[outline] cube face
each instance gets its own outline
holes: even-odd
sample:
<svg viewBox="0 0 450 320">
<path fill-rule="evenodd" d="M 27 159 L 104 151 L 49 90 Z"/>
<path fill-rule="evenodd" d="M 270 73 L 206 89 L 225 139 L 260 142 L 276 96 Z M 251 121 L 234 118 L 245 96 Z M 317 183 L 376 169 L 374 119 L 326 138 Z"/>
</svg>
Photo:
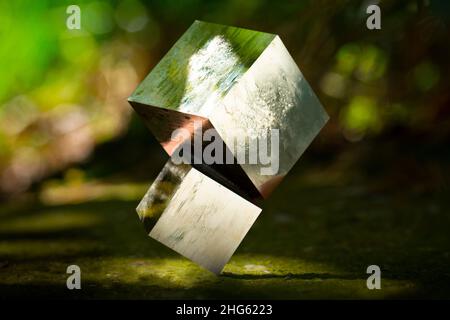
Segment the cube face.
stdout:
<svg viewBox="0 0 450 320">
<path fill-rule="evenodd" d="M 164 212 L 187 173 L 191 170 L 191 166 L 182 164 L 178 165 L 169 160 L 159 174 L 139 204 L 136 210 L 140 219 L 143 223 L 147 232 L 150 233 L 150 232 L 161 216 Z"/>
<path fill-rule="evenodd" d="M 143 198 L 137 208 L 137 212 L 149 236 L 214 273 L 219 274 L 230 258 L 262 210 L 236 193 L 225 187 L 189 165 L 183 164 L 175 164 L 169 160 Z"/>
<path fill-rule="evenodd" d="M 273 39 L 276 35 L 239 28 L 197 21 L 192 25 L 175 44 L 138 87 L 130 97 L 129 101 L 201 116 L 208 117 L 210 109 L 214 107 L 214 103 L 226 94 L 234 84 L 251 66 Z"/>
<path fill-rule="evenodd" d="M 159 108 L 135 102 L 131 103 L 135 110 L 144 120 L 147 127 L 153 134 L 170 157 L 173 153 L 183 142 L 172 139 L 172 135 L 175 130 L 182 128 L 187 130 L 192 137 L 195 131 L 194 124 L 197 123 L 201 123 L 204 130 L 205 129 L 212 127 L 209 120 L 206 118 L 190 114 L 163 108 Z"/>
<path fill-rule="evenodd" d="M 278 36 L 266 33 L 196 21 L 176 43 L 131 95 L 129 101 L 171 158 L 136 209 L 150 236 L 214 273 L 219 273 L 230 258 L 261 211 L 255 204 L 268 197 L 292 167 L 328 120 L 328 116 L 311 88 Z M 210 129 L 218 136 L 213 140 L 226 149 L 220 157 L 234 159 L 233 164 L 199 163 L 195 161 L 186 164 L 175 164 L 176 154 L 181 150 L 196 159 L 203 156 L 208 147 L 203 140 L 198 146 L 182 149 L 186 142 L 195 142 L 198 122 L 202 125 L 201 134 Z M 186 134 L 180 139 L 174 139 L 174 130 L 185 129 Z"/>
<path fill-rule="evenodd" d="M 258 207 L 218 183 L 192 167 L 184 177 L 174 193 L 164 211 L 150 232 L 150 236 L 207 269 L 217 274 L 221 271 L 241 242 L 261 211 Z"/>
<path fill-rule="evenodd" d="M 265 175 L 261 173 L 267 165 L 242 163 L 242 167 L 263 197 L 267 197 L 292 167 L 328 120 L 328 116 L 314 93 L 280 39 L 277 35 L 261 55 L 221 101 L 210 117 L 211 123 L 219 133 L 225 144 L 231 145 L 242 137 L 256 141 L 271 141 L 271 129 L 278 129 L 278 164 L 271 164 L 278 167 L 277 173 L 272 175 Z M 246 144 L 246 154 L 251 153 L 248 148 L 250 144 Z"/>
</svg>

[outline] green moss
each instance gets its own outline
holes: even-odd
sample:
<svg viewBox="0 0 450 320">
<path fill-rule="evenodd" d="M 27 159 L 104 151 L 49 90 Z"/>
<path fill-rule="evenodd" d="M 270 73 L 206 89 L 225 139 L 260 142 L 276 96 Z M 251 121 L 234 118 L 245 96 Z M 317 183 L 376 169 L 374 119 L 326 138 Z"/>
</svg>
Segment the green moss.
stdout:
<svg viewBox="0 0 450 320">
<path fill-rule="evenodd" d="M 265 205 L 264 211 L 220 276 L 215 276 L 148 237 L 134 211 L 138 201 L 111 200 L 65 205 L 46 206 L 38 204 L 23 205 L 19 208 L 2 206 L 0 217 L 0 296 L 48 296 L 62 298 L 280 298 L 294 299 L 335 298 L 362 298 L 449 297 L 450 285 L 448 269 L 450 258 L 448 233 L 449 219 L 447 215 L 449 204 L 444 195 L 435 194 L 431 204 L 429 196 L 414 195 L 414 202 L 383 194 L 374 194 L 361 188 L 301 185 L 295 177 L 288 179 Z M 65 290 L 66 269 L 69 264 L 78 264 L 82 270 L 82 291 Z M 382 271 L 382 290 L 367 290 L 366 285 L 366 267 L 371 264 L 378 264 Z M 285 199 L 297 199 L 291 203 Z"/>
</svg>

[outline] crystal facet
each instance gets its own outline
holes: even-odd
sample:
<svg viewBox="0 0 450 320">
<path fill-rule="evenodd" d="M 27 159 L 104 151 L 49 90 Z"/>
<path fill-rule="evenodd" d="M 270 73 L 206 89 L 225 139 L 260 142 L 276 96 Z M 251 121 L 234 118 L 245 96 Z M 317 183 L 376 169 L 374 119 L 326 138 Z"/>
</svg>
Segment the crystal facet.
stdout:
<svg viewBox="0 0 450 320">
<path fill-rule="evenodd" d="M 271 141 L 270 148 L 275 149 L 269 133 L 275 128 L 278 134 L 277 170 L 275 174 L 264 174 L 266 163 L 238 162 L 231 164 L 208 164 L 202 163 L 176 164 L 170 159 L 137 208 L 138 213 L 150 236 L 215 273 L 220 273 L 261 211 L 257 204 L 269 195 L 292 167 L 328 120 L 328 116 L 314 93 L 280 39 L 277 35 L 238 28 L 196 21 L 175 44 L 132 94 L 128 100 L 172 159 L 184 142 L 172 139 L 174 130 L 182 128 L 189 132 L 188 140 L 194 139 L 195 123 L 202 123 L 203 130 L 214 129 L 225 148 L 227 156 L 238 159 L 237 147 L 241 142 L 245 154 L 251 154 L 250 142 Z"/>
</svg>

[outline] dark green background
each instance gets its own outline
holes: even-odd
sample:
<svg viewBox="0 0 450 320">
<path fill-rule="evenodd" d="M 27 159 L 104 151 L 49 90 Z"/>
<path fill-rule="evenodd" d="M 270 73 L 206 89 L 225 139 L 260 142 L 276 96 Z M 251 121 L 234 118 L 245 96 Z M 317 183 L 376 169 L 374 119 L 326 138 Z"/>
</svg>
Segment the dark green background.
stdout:
<svg viewBox="0 0 450 320">
<path fill-rule="evenodd" d="M 380 1 L 383 29 L 371 31 L 366 28 L 366 1 L 199 1 L 79 1 L 82 31 L 71 31 L 66 28 L 66 7 L 73 1 L 4 1 L 0 3 L 0 214 L 0 297 L 117 298 L 368 298 L 450 298 L 450 259 L 449 174 L 450 144 L 449 37 L 450 7 L 447 1 Z M 280 36 L 329 114 L 331 119 L 286 179 L 264 206 L 263 212 L 221 275 L 216 277 L 147 237 L 134 209 L 167 157 L 125 101 L 128 96 L 195 19 L 275 33 Z M 69 264 L 78 264 L 82 271 L 82 291 L 66 290 L 66 269 Z M 380 265 L 382 273 L 382 290 L 366 289 L 366 267 L 372 264 Z"/>
</svg>

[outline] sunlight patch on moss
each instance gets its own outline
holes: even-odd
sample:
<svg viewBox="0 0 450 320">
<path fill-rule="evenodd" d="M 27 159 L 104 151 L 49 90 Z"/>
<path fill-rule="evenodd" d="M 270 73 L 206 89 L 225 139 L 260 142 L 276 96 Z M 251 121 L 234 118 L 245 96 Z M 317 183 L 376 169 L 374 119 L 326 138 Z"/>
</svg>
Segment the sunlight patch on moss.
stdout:
<svg viewBox="0 0 450 320">
<path fill-rule="evenodd" d="M 59 184 L 55 182 L 50 182 L 44 185 L 39 195 L 40 200 L 45 204 L 52 205 L 57 205 L 73 203 L 80 203 L 88 201 L 102 201 L 114 199 L 123 200 L 138 200 L 144 195 L 148 187 L 148 183 L 136 184 L 138 183 L 117 183 L 97 182 L 93 181 L 74 185 L 70 184 Z"/>
<path fill-rule="evenodd" d="M 224 272 L 229 274 L 242 275 L 248 274 L 257 275 L 267 274 L 278 275 L 285 275 L 301 273 L 321 273 L 338 272 L 338 270 L 330 266 L 323 264 L 311 262 L 296 258 L 268 255 L 242 254 L 236 254 L 225 267 Z M 251 267 L 253 266 L 261 266 L 259 267 Z"/>
<path fill-rule="evenodd" d="M 50 256 L 57 256 L 61 257 L 84 254 L 102 249 L 100 245 L 96 242 L 85 240 L 70 241 L 70 239 L 65 239 L 58 242 L 45 240 L 21 240 L 5 242 L 0 242 L 0 256 L 3 258 L 12 259 L 10 258 L 19 259 L 47 258 Z M 54 263 L 53 261 L 48 264 Z"/>
<path fill-rule="evenodd" d="M 262 256 L 263 261 L 257 260 L 255 255 L 256 262 L 274 271 L 274 274 L 258 277 L 258 273 L 263 269 L 254 270 L 253 277 L 232 277 L 228 275 L 216 276 L 209 272 L 182 258 L 135 259 L 130 257 L 124 258 L 85 258 L 76 260 L 82 271 L 83 287 L 79 294 L 80 297 L 90 292 L 98 291 L 97 298 L 108 297 L 116 298 L 130 296 L 160 298 L 180 297 L 201 298 L 230 297 L 292 299 L 350 299 L 356 297 L 366 299 L 392 298 L 414 294 L 416 286 L 413 282 L 405 280 L 382 279 L 382 290 L 368 290 L 366 284 L 365 273 L 359 278 L 339 278 L 339 275 L 319 274 L 311 276 L 307 273 L 301 273 L 297 275 L 278 276 L 282 270 L 287 272 L 286 265 L 299 260 L 295 259 L 273 258 L 272 263 Z M 24 264 L 18 265 L 13 273 L 4 273 L 0 279 L 0 284 L 29 285 L 37 282 L 43 285 L 65 288 L 66 275 L 64 262 L 56 262 L 50 263 L 37 263 L 32 271 Z M 237 274 L 250 276 L 246 263 L 242 260 L 243 266 L 239 267 L 235 264 L 227 266 L 228 271 L 232 270 Z M 115 290 L 116 286 L 128 288 L 126 293 Z M 309 269 L 308 262 L 303 269 L 310 272 L 317 271 Z M 294 266 L 290 271 L 302 269 L 303 267 Z M 26 276 L 19 277 L 20 273 Z"/>
<path fill-rule="evenodd" d="M 30 216 L 20 216 L 7 221 L 3 221 L 0 227 L 0 232 L 5 232 L 9 233 L 16 232 L 31 232 L 36 231 L 41 233 L 76 228 L 84 228 L 93 226 L 98 224 L 102 221 L 99 216 L 88 213 L 80 212 L 75 212 L 55 211 L 50 213 L 41 213 Z"/>
</svg>

